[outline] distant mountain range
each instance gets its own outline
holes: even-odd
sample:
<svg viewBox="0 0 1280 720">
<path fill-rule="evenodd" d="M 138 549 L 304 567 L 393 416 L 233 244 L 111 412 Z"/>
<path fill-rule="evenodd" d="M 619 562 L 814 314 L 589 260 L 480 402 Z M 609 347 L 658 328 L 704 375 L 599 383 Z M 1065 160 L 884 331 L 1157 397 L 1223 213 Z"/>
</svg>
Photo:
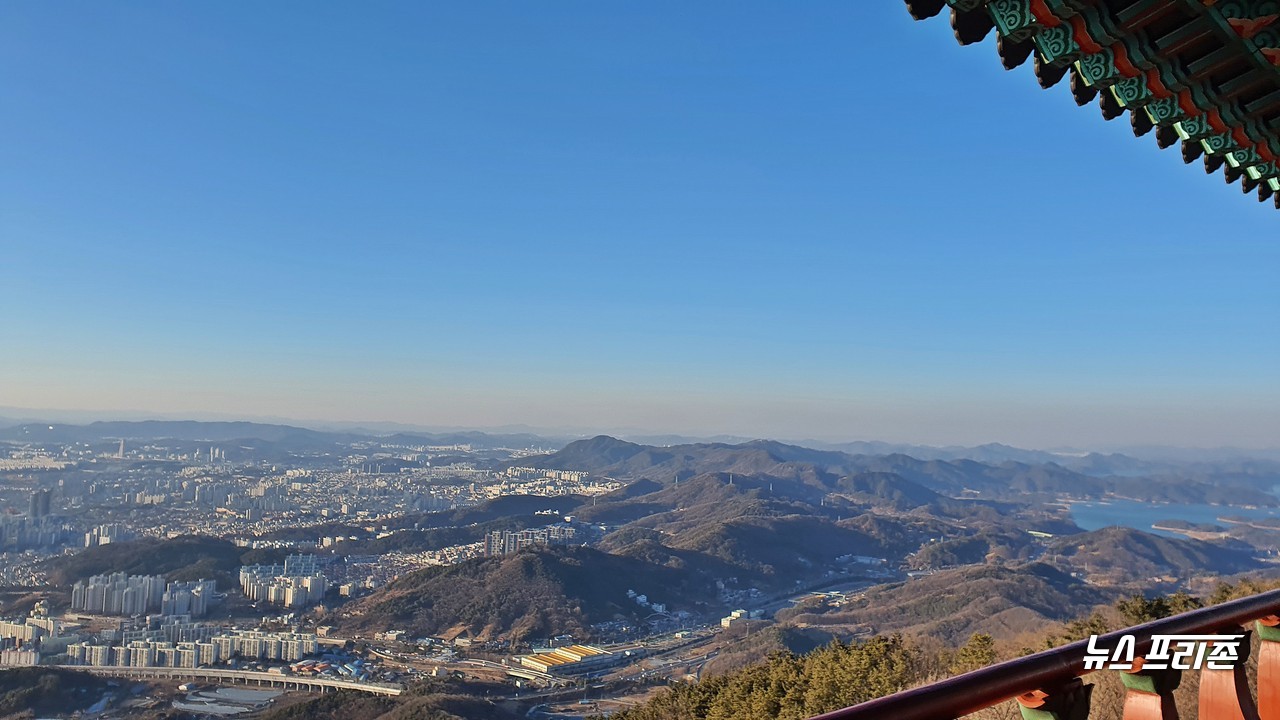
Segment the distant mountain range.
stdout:
<svg viewBox="0 0 1280 720">
<path fill-rule="evenodd" d="M 572 442 L 554 454 L 519 459 L 519 465 L 549 469 L 577 469 L 620 479 L 646 479 L 664 483 L 679 482 L 704 473 L 713 472 L 800 480 L 812 487 L 831 491 L 844 479 L 877 472 L 953 498 L 975 493 L 998 498 L 1003 493 L 1039 493 L 1087 498 L 1114 495 L 1145 500 L 1219 504 L 1240 503 L 1270 506 L 1280 504 L 1269 491 L 1280 483 L 1280 462 L 1227 463 L 1222 466 L 1197 465 L 1187 468 L 1153 467 L 1151 474 L 1135 472 L 1138 466 L 1125 462 L 1126 473 L 1113 473 L 1095 461 L 1086 472 L 1055 462 L 1002 461 L 998 463 L 961 459 L 924 459 L 904 454 L 859 455 L 761 440 L 735 445 L 706 443 L 658 447 L 637 444 L 606 436 Z"/>
<path fill-rule="evenodd" d="M 561 448 L 556 454 L 522 459 L 517 464 L 554 469 L 579 469 L 627 478 L 644 477 L 670 483 L 708 471 L 792 476 L 801 470 L 847 476 L 869 472 L 893 473 L 943 494 L 955 496 L 968 490 L 1075 493 L 1088 498 L 1109 492 L 1126 497 L 1187 502 L 1272 504 L 1263 494 L 1280 485 L 1280 460 L 1237 458 L 1194 460 L 1202 451 L 1183 451 L 1188 460 L 1146 460 L 1123 454 L 1077 454 L 1021 449 L 995 443 L 971 448 L 896 445 L 876 442 L 797 445 L 768 440 L 663 444 L 641 444 L 604 435 L 570 442 L 528 433 L 497 434 L 479 431 L 376 433 L 311 429 L 292 425 L 240 421 L 122 420 L 93 422 L 85 425 L 39 422 L 0 427 L 0 443 L 96 443 L 166 439 L 179 442 L 227 444 L 260 457 L 314 451 L 371 440 L 387 445 L 438 445 L 469 444 L 478 449 L 509 448 Z M 1247 489 L 1243 495 L 1208 490 L 1216 485 Z M 661 436 L 659 440 L 674 440 L 678 436 Z"/>
<path fill-rule="evenodd" d="M 169 440 L 224 443 L 255 440 L 298 447 L 311 447 L 376 439 L 389 444 L 471 444 L 480 448 L 511 447 L 517 448 L 560 447 L 562 443 L 539 436 L 524 434 L 499 435 L 473 431 L 445 433 L 407 433 L 381 434 L 353 432 L 323 431 L 288 425 L 238 421 L 200 421 L 142 420 L 138 421 L 97 421 L 85 425 L 49 423 L 22 423 L 0 429 L 0 441 L 42 443 L 101 442 L 121 439 L 142 441 L 151 440 Z"/>
<path fill-rule="evenodd" d="M 1280 464 L 1280 448 L 1195 448 L 1149 445 L 1118 446 L 1102 452 L 1073 448 L 1027 449 L 994 442 L 975 446 L 943 446 L 875 441 L 836 441 L 807 439 L 787 439 L 787 443 L 815 449 L 840 451 L 856 455 L 882 455 L 903 454 L 924 460 L 972 460 L 988 463 L 1017 462 L 1032 463 L 1054 463 L 1089 474 L 1148 474 L 1177 465 L 1265 460 Z M 536 427 L 519 424 L 480 428 L 432 426 L 382 421 L 302 421 L 285 418 L 259 418 L 249 421 L 212 415 L 196 420 L 142 411 L 108 412 L 83 410 L 45 410 L 0 406 L 0 429 L 23 425 L 109 425 L 167 423 L 273 428 L 290 427 L 338 436 L 381 437 L 396 435 L 431 438 L 505 438 L 526 440 L 525 446 L 559 447 L 588 436 L 581 429 Z M 612 429 L 606 433 L 634 443 L 660 447 L 694 444 L 742 444 L 758 439 L 744 436 L 663 434 L 629 429 Z M 251 431 L 242 438 L 271 439 Z M 218 441 L 212 436 L 189 439 Z M 135 436 L 146 437 L 144 429 Z"/>
</svg>

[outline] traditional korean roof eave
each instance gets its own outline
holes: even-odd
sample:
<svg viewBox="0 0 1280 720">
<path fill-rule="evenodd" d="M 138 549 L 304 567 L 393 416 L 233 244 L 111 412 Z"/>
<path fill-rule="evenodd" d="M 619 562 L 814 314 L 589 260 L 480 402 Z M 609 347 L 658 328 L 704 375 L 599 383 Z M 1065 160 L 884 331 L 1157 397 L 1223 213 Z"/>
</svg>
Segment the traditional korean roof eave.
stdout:
<svg viewBox="0 0 1280 720">
<path fill-rule="evenodd" d="M 1228 183 L 1240 182 L 1243 193 L 1256 193 L 1259 202 L 1271 199 L 1280 210 L 1280 0 L 905 0 L 910 14 L 919 21 L 949 9 L 954 34 L 962 46 L 979 42 L 995 30 L 997 52 L 1004 67 L 1010 70 L 1031 60 L 1039 84 L 1047 90 L 1069 76 L 1069 87 L 1078 106 L 1097 102 L 1106 121 L 1128 114 L 1135 137 L 1153 133 L 1161 150 L 1180 143 L 1184 163 L 1202 160 L 1209 175 L 1220 170 Z"/>
</svg>

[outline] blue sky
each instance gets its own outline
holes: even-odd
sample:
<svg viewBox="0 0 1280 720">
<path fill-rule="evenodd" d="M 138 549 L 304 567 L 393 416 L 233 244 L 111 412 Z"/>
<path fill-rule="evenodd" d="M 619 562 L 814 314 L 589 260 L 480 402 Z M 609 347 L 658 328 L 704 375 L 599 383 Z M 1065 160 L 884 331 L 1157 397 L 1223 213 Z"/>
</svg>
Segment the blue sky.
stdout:
<svg viewBox="0 0 1280 720">
<path fill-rule="evenodd" d="M 522 423 L 539 426 L 953 443 L 1273 445 L 1280 430 L 1278 213 L 1129 132 L 1126 121 L 1103 122 L 1096 107 L 1076 108 L 1065 87 L 1040 91 L 1029 68 L 1003 72 L 992 45 L 958 47 L 944 17 L 915 24 L 899 2 L 578 3 L 5 3 L 0 18 L 0 308 L 4 309 L 0 405 L 485 426 Z"/>
</svg>

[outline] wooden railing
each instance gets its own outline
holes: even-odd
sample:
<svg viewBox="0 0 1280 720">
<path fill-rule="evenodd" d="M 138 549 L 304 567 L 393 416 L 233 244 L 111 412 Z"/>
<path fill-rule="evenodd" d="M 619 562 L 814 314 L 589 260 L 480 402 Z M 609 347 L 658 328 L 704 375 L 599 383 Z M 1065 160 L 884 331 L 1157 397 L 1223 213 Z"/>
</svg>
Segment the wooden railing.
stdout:
<svg viewBox="0 0 1280 720">
<path fill-rule="evenodd" d="M 1126 635 L 1136 639 L 1134 669 L 1120 672 L 1125 689 L 1123 720 L 1175 720 L 1179 717 L 1171 695 L 1182 677 L 1179 669 L 1143 670 L 1143 656 L 1150 654 L 1153 635 L 1244 635 L 1238 660 L 1228 669 L 1201 669 L 1198 699 L 1199 720 L 1280 720 L 1280 589 L 1150 622 L 1100 636 L 1093 648 L 1114 651 Z M 1039 720 L 1082 720 L 1088 717 L 1092 686 L 1082 683 L 1081 677 L 1094 671 L 1085 669 L 1090 641 L 1085 640 L 966 673 L 945 680 L 818 716 L 812 720 L 952 720 L 1012 699 L 1018 701 L 1024 718 Z M 1248 624 L 1254 624 L 1261 640 L 1258 662 L 1258 696 L 1256 704 L 1246 680 L 1246 663 L 1250 649 Z"/>
</svg>

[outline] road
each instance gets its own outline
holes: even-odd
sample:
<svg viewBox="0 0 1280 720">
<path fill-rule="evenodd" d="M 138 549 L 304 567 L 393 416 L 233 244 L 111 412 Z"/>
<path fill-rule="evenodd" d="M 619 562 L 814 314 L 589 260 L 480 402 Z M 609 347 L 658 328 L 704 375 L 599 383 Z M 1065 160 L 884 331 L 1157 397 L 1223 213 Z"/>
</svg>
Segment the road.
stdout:
<svg viewBox="0 0 1280 720">
<path fill-rule="evenodd" d="M 289 689 L 321 691 L 344 689 L 380 695 L 394 696 L 401 695 L 401 686 L 375 683 L 364 683 L 333 678 L 286 675 L 262 672 L 200 668 L 129 667 L 111 666 L 56 665 L 52 667 L 110 677 L 124 677 L 146 679 L 168 678 L 212 682 L 228 682 L 269 686 Z"/>
<path fill-rule="evenodd" d="M 891 579 L 869 580 L 864 578 L 854 579 L 843 578 L 834 580 L 830 583 L 810 588 L 798 593 L 785 597 L 769 601 L 750 609 L 762 611 L 766 617 L 770 618 L 780 610 L 790 607 L 814 593 L 827 592 L 852 592 L 866 589 L 876 585 L 896 581 Z"/>
</svg>

